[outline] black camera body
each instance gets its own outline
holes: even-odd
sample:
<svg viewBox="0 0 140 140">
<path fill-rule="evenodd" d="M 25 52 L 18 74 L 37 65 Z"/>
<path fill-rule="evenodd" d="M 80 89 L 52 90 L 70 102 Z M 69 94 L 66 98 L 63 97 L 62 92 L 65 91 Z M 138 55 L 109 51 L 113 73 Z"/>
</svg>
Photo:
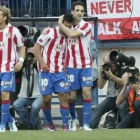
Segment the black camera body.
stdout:
<svg viewBox="0 0 140 140">
<path fill-rule="evenodd" d="M 110 67 L 110 64 L 108 63 L 104 63 L 106 64 L 102 64 L 104 65 L 102 66 L 104 71 L 109 71 Z"/>
<path fill-rule="evenodd" d="M 25 61 L 31 63 L 33 60 L 35 56 L 34 55 L 32 52 L 28 52 L 26 56 Z"/>
<path fill-rule="evenodd" d="M 128 72 L 132 74 L 133 75 L 129 77 L 128 82 L 130 84 L 136 84 L 134 83 L 138 82 L 138 78 L 135 76 L 137 72 L 137 71 L 136 67 L 128 67 Z"/>
<path fill-rule="evenodd" d="M 109 63 L 106 63 L 102 65 L 103 69 L 102 76 L 103 79 L 108 80 L 108 78 L 105 72 L 105 71 L 109 71 L 110 67 Z"/>
<path fill-rule="evenodd" d="M 128 82 L 130 84 L 134 84 L 139 81 L 138 80 L 134 75 L 133 75 L 129 77 Z"/>
</svg>

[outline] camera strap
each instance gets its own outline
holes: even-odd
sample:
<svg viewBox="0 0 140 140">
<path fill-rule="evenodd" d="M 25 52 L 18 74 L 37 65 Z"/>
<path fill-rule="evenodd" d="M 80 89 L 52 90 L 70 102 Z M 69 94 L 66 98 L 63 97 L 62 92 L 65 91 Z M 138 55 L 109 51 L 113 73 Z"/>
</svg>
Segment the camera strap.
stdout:
<svg viewBox="0 0 140 140">
<path fill-rule="evenodd" d="M 31 97 L 33 92 L 34 82 L 34 68 L 33 66 L 32 76 L 32 80 L 31 83 L 32 81 L 31 86 L 29 93 L 29 97 Z"/>
<path fill-rule="evenodd" d="M 134 90 L 134 93 L 129 86 L 126 91 L 126 100 L 129 107 L 129 111 L 131 107 L 132 109 L 133 105 L 133 104 L 135 100 L 136 96 L 136 92 Z M 132 91 L 133 93 L 133 98 L 131 103 L 131 98 L 132 96 L 129 94 L 132 94 Z"/>
</svg>

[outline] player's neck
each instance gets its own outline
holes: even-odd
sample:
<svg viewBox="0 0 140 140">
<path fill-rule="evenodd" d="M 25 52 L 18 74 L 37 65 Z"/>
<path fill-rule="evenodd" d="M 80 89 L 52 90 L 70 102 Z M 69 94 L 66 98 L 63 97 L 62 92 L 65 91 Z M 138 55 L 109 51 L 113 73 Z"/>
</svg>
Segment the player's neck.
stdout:
<svg viewBox="0 0 140 140">
<path fill-rule="evenodd" d="M 6 28 L 8 26 L 4 23 L 3 23 L 1 24 L 0 25 L 0 30 L 2 30 Z"/>
<path fill-rule="evenodd" d="M 73 25 L 75 26 L 80 25 L 78 24 L 82 21 L 80 20 L 81 21 L 76 20 L 74 20 Z"/>
</svg>

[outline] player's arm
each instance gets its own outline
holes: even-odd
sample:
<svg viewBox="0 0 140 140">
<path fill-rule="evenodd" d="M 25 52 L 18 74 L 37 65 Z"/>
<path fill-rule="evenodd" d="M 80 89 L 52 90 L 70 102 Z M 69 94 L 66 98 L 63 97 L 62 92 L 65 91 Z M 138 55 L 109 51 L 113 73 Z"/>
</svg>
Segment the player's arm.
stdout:
<svg viewBox="0 0 140 140">
<path fill-rule="evenodd" d="M 67 27 L 62 23 L 63 16 L 60 17 L 58 22 L 59 26 L 64 33 L 69 37 L 76 37 L 81 36 L 84 34 L 79 30 L 75 30 L 73 31 Z"/>
<path fill-rule="evenodd" d="M 16 72 L 20 71 L 23 66 L 24 60 L 25 59 L 26 49 L 23 42 L 23 38 L 21 34 L 17 28 L 14 28 L 14 40 L 15 44 L 19 47 L 19 59 L 14 68 L 15 73 Z"/>
<path fill-rule="evenodd" d="M 20 55 L 19 59 L 14 68 L 15 73 L 16 72 L 20 71 L 23 66 L 24 61 L 25 57 L 25 49 L 26 51 L 25 46 L 21 46 L 19 49 L 19 55 Z"/>
<path fill-rule="evenodd" d="M 33 51 L 36 58 L 39 62 L 43 71 L 48 72 L 49 70 L 48 66 L 46 65 L 42 57 L 41 53 L 41 49 L 42 47 L 40 43 L 39 45 L 38 41 L 34 46 Z"/>
</svg>

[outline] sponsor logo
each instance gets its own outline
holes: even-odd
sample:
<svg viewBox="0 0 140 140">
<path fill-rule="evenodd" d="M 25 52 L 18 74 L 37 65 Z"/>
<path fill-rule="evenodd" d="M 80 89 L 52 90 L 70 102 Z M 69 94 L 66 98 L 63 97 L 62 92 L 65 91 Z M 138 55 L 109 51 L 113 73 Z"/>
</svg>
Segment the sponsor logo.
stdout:
<svg viewBox="0 0 140 140">
<path fill-rule="evenodd" d="M 88 83 L 94 79 L 91 77 L 82 77 L 83 82 L 88 82 Z"/>
<path fill-rule="evenodd" d="M 12 83 L 12 81 L 1 81 L 1 86 L 5 86 L 13 84 Z"/>
<path fill-rule="evenodd" d="M 0 42 L 0 50 L 4 50 L 6 47 L 6 43 L 4 42 Z"/>
<path fill-rule="evenodd" d="M 86 77 L 82 77 L 82 79 L 85 83 L 86 80 Z"/>
<path fill-rule="evenodd" d="M 90 114 L 88 113 L 83 113 L 86 114 Z"/>
<path fill-rule="evenodd" d="M 68 38 L 68 44 L 73 45 L 77 44 L 78 42 L 77 38 Z"/>
<path fill-rule="evenodd" d="M 61 81 L 60 86 L 64 88 L 68 88 L 69 84 L 68 82 L 66 83 L 62 82 Z"/>
<path fill-rule="evenodd" d="M 55 48 L 56 52 L 63 52 L 64 51 L 64 47 L 65 46 L 59 44 L 55 45 Z"/>
</svg>

